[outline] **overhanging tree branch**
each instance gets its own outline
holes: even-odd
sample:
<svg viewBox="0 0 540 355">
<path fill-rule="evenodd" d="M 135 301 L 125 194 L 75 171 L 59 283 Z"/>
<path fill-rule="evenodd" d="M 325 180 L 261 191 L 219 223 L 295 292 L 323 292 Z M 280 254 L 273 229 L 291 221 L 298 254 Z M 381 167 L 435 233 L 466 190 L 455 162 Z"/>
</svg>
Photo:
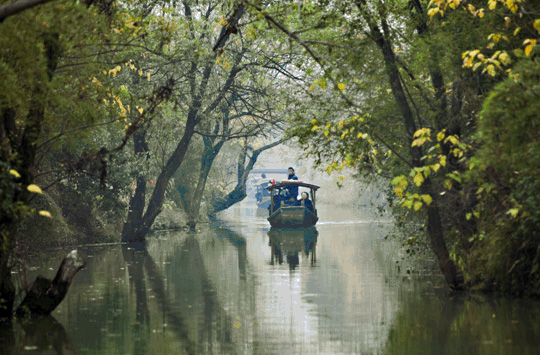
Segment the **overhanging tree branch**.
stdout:
<svg viewBox="0 0 540 355">
<path fill-rule="evenodd" d="M 0 6 L 0 24 L 8 17 L 16 14 L 25 10 L 51 1 L 52 0 L 28 0 L 24 1 L 19 1 Z"/>
</svg>

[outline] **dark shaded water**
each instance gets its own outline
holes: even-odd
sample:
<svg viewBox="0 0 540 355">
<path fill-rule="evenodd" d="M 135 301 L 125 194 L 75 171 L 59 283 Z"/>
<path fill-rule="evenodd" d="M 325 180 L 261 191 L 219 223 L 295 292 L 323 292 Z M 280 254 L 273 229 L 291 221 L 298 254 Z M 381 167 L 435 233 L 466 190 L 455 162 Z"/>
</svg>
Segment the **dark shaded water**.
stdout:
<svg viewBox="0 0 540 355">
<path fill-rule="evenodd" d="M 427 270 L 408 273 L 407 261 L 402 260 L 402 251 L 397 242 L 383 238 L 391 224 L 375 222 L 356 211 L 340 209 L 320 211 L 321 221 L 315 230 L 287 232 L 270 231 L 268 223 L 249 204 L 229 212 L 219 226 L 207 227 L 196 233 L 179 232 L 155 235 L 143 246 L 119 246 L 85 247 L 81 250 L 89 259 L 88 266 L 77 275 L 66 299 L 54 313 L 54 317 L 34 322 L 13 321 L 12 327 L 0 326 L 3 353 L 178 354 L 186 353 L 247 354 L 525 354 L 540 353 L 540 302 L 528 300 L 513 300 L 475 296 L 453 296 L 446 290 L 440 276 Z M 64 253 L 59 252 L 54 257 L 34 262 L 32 274 L 39 272 L 52 277 Z"/>
</svg>

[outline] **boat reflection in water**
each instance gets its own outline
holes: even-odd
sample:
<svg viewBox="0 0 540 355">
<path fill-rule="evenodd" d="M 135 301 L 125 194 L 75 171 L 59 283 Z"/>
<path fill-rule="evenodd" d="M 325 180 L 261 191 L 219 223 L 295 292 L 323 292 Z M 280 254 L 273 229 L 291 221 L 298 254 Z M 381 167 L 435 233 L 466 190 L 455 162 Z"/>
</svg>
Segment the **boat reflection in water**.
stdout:
<svg viewBox="0 0 540 355">
<path fill-rule="evenodd" d="M 269 212 L 268 208 L 264 208 L 258 207 L 256 210 L 256 216 L 260 218 L 267 218 L 269 214 Z"/>
<path fill-rule="evenodd" d="M 300 254 L 304 255 L 305 259 L 310 260 L 310 265 L 314 265 L 316 262 L 316 248 L 318 233 L 317 229 L 314 226 L 309 228 L 288 229 L 286 228 L 271 228 L 268 233 L 269 237 L 269 245 L 271 248 L 271 259 L 270 264 L 273 265 L 276 263 L 282 264 L 284 257 L 290 268 L 292 271 L 300 264 Z"/>
</svg>

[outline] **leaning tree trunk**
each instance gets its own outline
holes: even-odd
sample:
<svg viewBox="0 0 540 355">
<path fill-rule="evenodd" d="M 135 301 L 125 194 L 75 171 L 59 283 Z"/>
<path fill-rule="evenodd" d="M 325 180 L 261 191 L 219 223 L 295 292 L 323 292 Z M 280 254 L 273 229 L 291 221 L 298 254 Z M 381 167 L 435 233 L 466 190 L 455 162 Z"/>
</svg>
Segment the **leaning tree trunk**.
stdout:
<svg viewBox="0 0 540 355">
<path fill-rule="evenodd" d="M 73 250 L 64 258 L 55 277 L 52 281 L 41 276 L 37 276 L 35 281 L 15 313 L 18 317 L 27 316 L 42 316 L 49 315 L 62 301 L 65 297 L 68 291 L 72 281 L 77 272 L 85 266 L 86 262 L 82 259 L 77 250 Z"/>
<path fill-rule="evenodd" d="M 225 142 L 225 139 L 221 139 L 214 147 L 212 138 L 204 138 L 205 146 L 201 163 L 201 167 L 197 184 L 195 189 L 189 202 L 188 211 L 188 226 L 190 229 L 194 229 L 197 223 L 198 218 L 203 195 L 206 185 L 207 179 L 213 163 Z"/>
<path fill-rule="evenodd" d="M 251 157 L 247 157 L 247 146 L 245 147 L 240 155 L 237 167 L 237 183 L 234 189 L 222 198 L 212 200 L 212 202 L 208 212 L 211 217 L 215 216 L 218 212 L 222 211 L 243 200 L 247 195 L 246 183 L 250 173 L 257 161 L 259 155 L 264 151 L 272 148 L 282 143 L 285 140 L 282 139 L 253 151 Z M 245 162 L 248 158 L 247 166 Z"/>
<path fill-rule="evenodd" d="M 183 161 L 193 135 L 196 123 L 196 118 L 188 118 L 185 132 L 177 147 L 158 177 L 146 211 L 142 218 L 138 229 L 129 235 L 123 235 L 122 241 L 127 242 L 137 242 L 144 241 L 146 236 L 155 220 L 161 211 L 163 204 L 168 183 Z M 125 223 L 139 223 L 128 219 Z M 134 215 L 132 218 L 136 218 Z"/>
<path fill-rule="evenodd" d="M 142 217 L 142 221 L 138 230 L 131 234 L 122 237 L 122 241 L 127 242 L 139 242 L 144 241 L 158 215 L 161 212 L 168 184 L 174 173 L 178 170 L 184 159 L 192 137 L 195 132 L 195 128 L 202 118 L 208 116 L 218 105 L 232 85 L 237 73 L 242 70 L 235 65 L 231 71 L 221 91 L 208 107 L 204 110 L 202 110 L 203 103 L 211 74 L 212 74 L 216 58 L 229 39 L 231 33 L 235 33 L 235 28 L 243 14 L 244 4 L 238 4 L 233 14 L 222 28 L 221 32 L 213 49 L 215 51 L 214 57 L 207 62 L 205 68 L 199 68 L 196 62 L 192 62 L 188 80 L 193 101 L 189 110 L 184 134 L 156 181 L 155 187 L 151 197 L 146 211 Z M 198 88 L 195 79 L 196 73 L 202 69 L 202 77 Z M 191 19 L 191 9 L 185 2 L 186 16 Z M 132 219 L 125 222 L 128 223 L 133 223 Z M 241 56 L 237 58 L 240 60 Z"/>
<path fill-rule="evenodd" d="M 370 11 L 366 0 L 356 0 L 357 5 L 369 27 L 371 33 L 371 37 L 380 49 L 384 60 L 385 68 L 395 101 L 403 118 L 406 131 L 411 149 L 412 163 L 413 167 L 420 167 L 423 165 L 421 158 L 423 154 L 420 147 L 412 146 L 414 134 L 417 129 L 413 113 L 404 90 L 399 72 L 398 62 L 390 41 L 389 27 L 383 14 L 379 13 L 382 28 L 375 22 L 375 18 Z M 439 266 L 450 288 L 454 290 L 459 290 L 464 288 L 463 274 L 457 265 L 453 262 L 449 255 L 443 232 L 439 207 L 437 205 L 438 195 L 433 192 L 428 181 L 424 182 L 423 190 L 432 197 L 433 203 L 428 208 L 427 228 L 431 246 L 438 259 Z"/>
</svg>

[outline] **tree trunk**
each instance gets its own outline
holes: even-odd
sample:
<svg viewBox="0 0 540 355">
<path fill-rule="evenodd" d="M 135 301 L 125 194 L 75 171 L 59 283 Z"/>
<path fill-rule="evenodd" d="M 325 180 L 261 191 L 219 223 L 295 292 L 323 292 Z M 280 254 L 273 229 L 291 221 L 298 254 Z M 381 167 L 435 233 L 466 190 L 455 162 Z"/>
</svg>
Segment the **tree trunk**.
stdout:
<svg viewBox="0 0 540 355">
<path fill-rule="evenodd" d="M 12 280 L 11 273 L 11 269 L 8 263 L 8 252 L 0 249 L 0 320 L 5 319 L 11 318 L 13 313 L 13 304 L 15 297 L 15 288 Z M 6 246 L 4 242 L 2 246 Z"/>
<path fill-rule="evenodd" d="M 195 118 L 190 119 L 188 118 L 186 129 L 182 138 L 177 147 L 157 179 L 155 187 L 148 205 L 146 213 L 144 214 L 142 224 L 140 229 L 134 236 L 136 241 L 143 241 L 146 235 L 149 231 L 154 221 L 161 211 L 168 183 L 173 175 L 178 169 L 183 161 L 193 135 L 196 123 Z"/>
<path fill-rule="evenodd" d="M 390 41 L 388 26 L 386 19 L 383 13 L 379 13 L 382 27 L 382 32 L 375 20 L 376 17 L 371 14 L 365 0 L 357 0 L 356 3 L 369 27 L 373 39 L 382 52 L 385 67 L 394 98 L 404 120 L 405 129 L 407 134 L 411 151 L 412 163 L 413 167 L 422 167 L 422 163 L 421 158 L 423 154 L 420 147 L 412 147 L 414 133 L 417 129 L 413 114 L 402 84 L 398 68 L 398 63 Z M 451 259 L 448 252 L 443 232 L 439 207 L 437 205 L 438 195 L 433 193 L 429 180 L 426 180 L 422 186 L 423 193 L 429 194 L 432 198 L 433 202 L 428 208 L 427 228 L 431 246 L 438 260 L 439 266 L 450 288 L 454 290 L 460 290 L 464 288 L 462 272 Z M 438 77 L 437 80 L 442 80 L 442 77 Z M 445 107 L 443 104 L 441 109 Z"/>
<path fill-rule="evenodd" d="M 209 209 L 209 214 L 211 217 L 215 216 L 218 212 L 222 211 L 243 200 L 247 196 L 246 183 L 250 173 L 254 166 L 260 154 L 264 151 L 272 148 L 284 142 L 284 140 L 282 139 L 275 142 L 271 143 L 256 150 L 254 150 L 246 166 L 245 161 L 247 157 L 247 147 L 241 152 L 237 167 L 237 183 L 235 187 L 232 191 L 222 198 L 213 200 Z"/>
<path fill-rule="evenodd" d="M 437 258 L 439 267 L 447 283 L 452 290 L 462 290 L 464 287 L 464 280 L 462 272 L 452 260 L 450 257 L 445 241 L 440 213 L 440 210 L 437 203 L 439 199 L 436 194 L 433 194 L 431 182 L 430 180 L 426 180 L 421 188 L 422 194 L 428 194 L 433 197 L 433 201 L 427 208 L 427 224 L 428 236 L 431 248 Z"/>
<path fill-rule="evenodd" d="M 195 128 L 202 118 L 208 116 L 219 104 L 231 86 L 237 73 L 241 70 L 237 65 L 242 57 L 242 52 L 237 56 L 237 60 L 226 81 L 219 95 L 202 111 L 203 102 L 205 98 L 207 87 L 218 55 L 227 42 L 231 33 L 234 33 L 237 25 L 244 12 L 244 4 L 238 4 L 235 9 L 234 14 L 229 18 L 227 23 L 223 26 L 219 37 L 213 49 L 215 52 L 213 58 L 207 61 L 204 68 L 199 68 L 197 62 L 193 61 L 188 76 L 189 88 L 191 93 L 192 103 L 187 116 L 186 127 L 182 138 L 161 172 L 156 181 L 155 187 L 149 202 L 147 209 L 142 218 L 142 222 L 139 228 L 131 234 L 123 236 L 122 240 L 126 242 L 140 242 L 145 240 L 145 238 L 162 208 L 168 184 L 171 178 L 181 165 L 184 159 L 192 137 L 195 132 Z M 192 18 L 191 10 L 189 5 L 184 1 L 185 14 L 188 19 Z M 198 86 L 196 82 L 196 73 L 202 70 L 203 75 Z"/>
<path fill-rule="evenodd" d="M 222 211 L 243 200 L 247 195 L 246 188 L 245 184 L 237 184 L 233 190 L 224 197 L 218 200 L 212 202 L 211 206 L 211 210 L 209 212 L 211 216 L 215 216 L 218 212 Z"/>
<path fill-rule="evenodd" d="M 130 236 L 136 235 L 142 225 L 142 219 L 145 205 L 146 187 L 146 180 L 143 175 L 138 175 L 136 182 L 136 187 L 135 192 L 130 201 L 128 215 L 122 231 L 122 242 L 126 242 L 130 241 Z M 133 137 L 134 145 L 134 151 L 136 155 L 145 154 L 145 159 L 149 158 L 148 152 L 149 152 L 148 146 L 145 139 L 146 133 L 146 129 L 136 132 Z"/>
<path fill-rule="evenodd" d="M 198 181 L 195 189 L 189 202 L 188 213 L 188 226 L 190 229 L 194 229 L 197 223 L 198 218 L 203 195 L 206 185 L 207 179 L 213 163 L 217 155 L 225 142 L 224 138 L 215 146 L 213 146 L 213 139 L 205 139 L 205 148 L 203 153 Z"/>
<path fill-rule="evenodd" d="M 73 250 L 64 258 L 53 281 L 40 276 L 37 277 L 31 288 L 26 295 L 23 301 L 16 311 L 16 316 L 21 317 L 26 316 L 30 317 L 35 316 L 44 316 L 48 315 L 59 305 L 66 295 L 73 279 L 77 272 L 85 266 L 86 262 L 82 259 L 77 250 Z"/>
</svg>

